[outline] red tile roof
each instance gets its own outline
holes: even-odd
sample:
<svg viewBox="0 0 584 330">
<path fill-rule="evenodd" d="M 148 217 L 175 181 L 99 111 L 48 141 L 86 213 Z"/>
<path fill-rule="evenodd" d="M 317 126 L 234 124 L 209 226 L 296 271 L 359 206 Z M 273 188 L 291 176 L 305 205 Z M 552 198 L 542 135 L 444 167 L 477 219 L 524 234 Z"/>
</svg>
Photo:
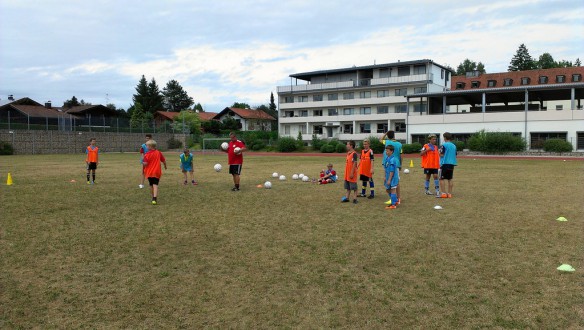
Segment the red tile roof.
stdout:
<svg viewBox="0 0 584 330">
<path fill-rule="evenodd" d="M 561 83 L 572 83 L 572 74 L 580 74 L 580 83 L 584 77 L 584 67 L 569 67 L 567 68 L 562 68 L 542 69 L 522 71 L 515 71 L 486 74 L 482 74 L 478 76 L 471 77 L 467 77 L 464 75 L 452 77 L 451 90 L 464 90 L 477 89 L 522 86 L 522 78 L 529 78 L 529 84 L 525 85 L 551 85 Z M 564 76 L 564 82 L 556 82 L 556 76 Z M 543 76 L 547 77 L 547 83 L 540 83 L 539 78 Z M 504 79 L 512 79 L 512 84 L 508 85 L 504 85 Z M 495 81 L 495 86 L 489 87 L 488 82 L 492 80 Z M 457 83 L 464 83 L 464 88 L 457 88 Z M 472 87 L 472 82 L 478 82 L 478 87 Z"/>
<path fill-rule="evenodd" d="M 213 119 L 217 114 L 218 113 L 210 112 L 200 112 L 198 113 L 201 120 L 202 121 L 209 121 Z"/>
<path fill-rule="evenodd" d="M 167 120 L 173 121 L 180 113 L 180 112 L 159 111 L 157 111 L 154 116 L 158 116 L 163 117 Z M 199 112 L 198 114 L 201 121 L 208 121 L 213 119 L 217 114 L 218 113 L 210 112 Z"/>
<path fill-rule="evenodd" d="M 275 121 L 276 119 L 262 110 L 248 109 L 234 108 L 228 107 L 223 110 L 219 115 L 225 112 L 226 111 L 230 110 L 232 111 L 241 117 L 245 119 L 261 119 L 266 120 Z"/>
<path fill-rule="evenodd" d="M 66 114 L 55 109 L 51 108 L 50 109 L 43 106 L 11 104 L 10 104 L 6 106 L 9 106 L 31 117 L 44 117 L 55 118 L 60 117 L 66 115 Z"/>
</svg>

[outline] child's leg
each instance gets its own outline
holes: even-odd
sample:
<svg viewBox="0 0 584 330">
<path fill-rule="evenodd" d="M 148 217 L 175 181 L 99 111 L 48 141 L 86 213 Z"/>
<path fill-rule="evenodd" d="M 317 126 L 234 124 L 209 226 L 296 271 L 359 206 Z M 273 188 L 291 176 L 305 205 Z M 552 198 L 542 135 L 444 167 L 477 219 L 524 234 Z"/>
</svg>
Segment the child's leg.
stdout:
<svg viewBox="0 0 584 330">
<path fill-rule="evenodd" d="M 448 180 L 448 194 L 452 194 L 453 190 L 453 180 Z"/>
<path fill-rule="evenodd" d="M 190 173 L 191 182 L 194 182 L 192 183 L 196 182 L 194 180 L 194 170 L 191 170 Z"/>
<path fill-rule="evenodd" d="M 367 183 L 368 182 L 364 180 L 362 181 L 361 190 L 361 196 L 364 196 L 366 192 Z"/>
<path fill-rule="evenodd" d="M 435 188 L 435 189 L 437 193 L 440 189 L 439 183 L 438 176 L 439 175 L 435 174 L 433 175 Z"/>
<path fill-rule="evenodd" d="M 431 176 L 429 173 L 425 175 L 425 181 L 424 185 L 425 191 L 429 191 L 429 184 L 430 176 Z"/>
<path fill-rule="evenodd" d="M 398 201 L 397 193 L 397 189 L 396 188 L 392 188 L 390 192 L 390 198 L 392 202 L 392 205 L 396 205 Z M 399 189 L 399 186 L 398 187 Z"/>
<path fill-rule="evenodd" d="M 96 175 L 96 173 L 95 175 L 96 171 L 94 168 L 92 171 L 92 180 L 94 183 Z"/>
<path fill-rule="evenodd" d="M 374 195 L 375 190 L 374 187 L 374 183 L 373 178 L 370 178 L 369 182 L 370 190 L 370 196 L 372 196 L 372 198 L 375 194 Z"/>
<path fill-rule="evenodd" d="M 90 181 L 90 175 L 91 171 L 88 167 L 87 169 L 87 175 L 86 173 L 87 179 L 88 184 Z"/>
<path fill-rule="evenodd" d="M 152 194 L 153 200 L 156 200 L 157 199 L 158 191 L 158 186 L 159 185 L 155 184 L 153 185 L 152 186 Z"/>
</svg>

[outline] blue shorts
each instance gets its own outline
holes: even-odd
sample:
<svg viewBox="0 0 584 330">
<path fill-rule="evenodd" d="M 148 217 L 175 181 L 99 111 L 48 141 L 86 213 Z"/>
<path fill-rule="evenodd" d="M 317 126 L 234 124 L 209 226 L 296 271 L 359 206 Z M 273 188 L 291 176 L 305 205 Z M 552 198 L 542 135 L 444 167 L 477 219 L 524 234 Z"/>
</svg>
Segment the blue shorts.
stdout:
<svg viewBox="0 0 584 330">
<path fill-rule="evenodd" d="M 193 172 L 193 167 L 189 164 L 185 165 L 181 164 L 180 167 L 183 172 Z"/>
</svg>

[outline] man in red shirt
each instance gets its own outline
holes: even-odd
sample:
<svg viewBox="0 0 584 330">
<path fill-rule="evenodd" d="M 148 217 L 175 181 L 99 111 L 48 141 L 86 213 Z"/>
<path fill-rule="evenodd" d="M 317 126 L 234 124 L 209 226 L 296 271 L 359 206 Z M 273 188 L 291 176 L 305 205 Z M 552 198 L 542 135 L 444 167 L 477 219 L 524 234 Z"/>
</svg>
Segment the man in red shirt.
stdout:
<svg viewBox="0 0 584 330">
<path fill-rule="evenodd" d="M 228 154 L 229 174 L 232 174 L 234 185 L 231 191 L 239 191 L 240 183 L 240 175 L 242 167 L 243 159 L 243 152 L 247 150 L 245 145 L 242 141 L 238 140 L 234 132 L 229 132 L 230 139 L 227 150 L 223 150 Z"/>
</svg>

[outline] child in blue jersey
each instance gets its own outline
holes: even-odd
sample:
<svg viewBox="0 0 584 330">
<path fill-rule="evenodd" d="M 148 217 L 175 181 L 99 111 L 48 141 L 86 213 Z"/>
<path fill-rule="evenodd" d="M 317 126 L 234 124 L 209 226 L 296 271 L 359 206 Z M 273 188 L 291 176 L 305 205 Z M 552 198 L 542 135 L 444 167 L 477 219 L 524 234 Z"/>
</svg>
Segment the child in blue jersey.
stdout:
<svg viewBox="0 0 584 330">
<path fill-rule="evenodd" d="M 140 164 L 142 165 L 142 169 L 141 182 L 139 186 L 140 189 L 144 188 L 145 177 L 144 172 L 144 168 L 143 161 L 144 157 L 149 151 L 148 147 L 147 146 L 148 141 L 152 140 L 152 135 L 150 134 L 146 134 L 145 137 L 146 142 L 142 144 L 139 151 L 140 153 Z"/>
<path fill-rule="evenodd" d="M 194 175 L 193 156 L 190 152 L 189 149 L 184 149 L 183 153 L 180 156 L 180 167 L 184 176 L 184 185 L 188 185 L 187 176 L 187 172 L 190 173 L 190 177 L 192 185 L 197 185 L 197 183 L 194 179 Z"/>
<path fill-rule="evenodd" d="M 443 133 L 444 142 L 445 141 L 439 150 L 440 156 L 440 189 L 442 193 L 439 198 L 452 198 L 453 184 L 453 176 L 454 168 L 457 164 L 457 149 L 455 144 L 451 142 L 452 136 L 450 132 Z M 444 180 L 448 180 L 448 186 L 445 185 Z"/>
<path fill-rule="evenodd" d="M 395 154 L 395 150 L 394 146 L 390 144 L 386 146 L 385 153 L 388 159 L 384 162 L 383 166 L 385 170 L 385 176 L 384 185 L 388 194 L 390 199 L 386 203 L 386 209 L 395 209 L 398 204 L 398 199 L 396 191 L 399 184 L 399 169 L 397 165 Z"/>
<path fill-rule="evenodd" d="M 333 168 L 333 167 L 332 163 L 329 163 L 326 170 L 322 170 L 320 174 L 320 179 L 319 177 L 318 183 L 321 184 L 333 183 L 337 181 L 338 177 L 336 172 Z"/>
<path fill-rule="evenodd" d="M 402 158 L 402 152 L 403 152 L 401 143 L 395 139 L 395 133 L 392 129 L 383 135 L 380 140 L 386 147 L 391 145 L 395 148 L 393 153 L 398 171 L 401 170 Z M 398 199 L 398 203 L 401 202 L 401 196 L 399 184 L 396 189 L 396 194 Z M 385 152 L 382 163 L 385 168 L 385 162 L 389 159 Z"/>
</svg>

